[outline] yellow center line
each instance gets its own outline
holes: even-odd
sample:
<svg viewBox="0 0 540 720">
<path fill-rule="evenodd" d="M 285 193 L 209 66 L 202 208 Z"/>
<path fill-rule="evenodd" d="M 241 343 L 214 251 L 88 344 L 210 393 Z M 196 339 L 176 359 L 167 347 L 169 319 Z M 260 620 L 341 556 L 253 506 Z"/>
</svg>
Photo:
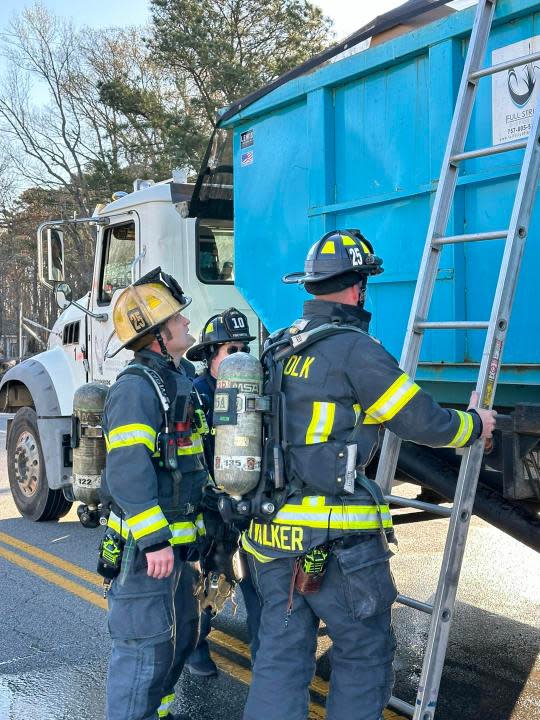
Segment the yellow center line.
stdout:
<svg viewBox="0 0 540 720">
<path fill-rule="evenodd" d="M 103 585 L 103 580 L 98 575 L 76 565 L 62 559 L 55 555 L 35 547 L 23 541 L 1 532 L 0 533 L 0 542 L 11 546 L 40 559 L 47 563 L 59 568 L 91 584 L 98 586 Z"/>
<path fill-rule="evenodd" d="M 46 568 L 19 554 L 0 546 L 0 556 L 38 576 L 49 583 L 53 584 L 102 609 L 107 610 L 107 601 L 96 593 L 52 570 Z M 0 542 L 9 545 L 97 586 L 102 586 L 102 581 L 99 576 L 58 557 L 4 533 L 0 531 Z M 247 645 L 240 640 L 213 628 L 208 639 L 216 645 L 234 652 L 250 661 L 251 656 Z M 252 675 L 251 671 L 222 656 L 218 658 L 214 654 L 214 659 L 219 668 L 244 684 L 250 685 Z M 324 696 L 328 694 L 329 683 L 316 675 L 311 682 L 310 689 Z M 318 703 L 310 702 L 308 720 L 323 720 L 325 716 L 325 708 Z M 407 720 L 388 709 L 384 711 L 384 720 Z"/>
<path fill-rule="evenodd" d="M 216 629 L 212 628 L 208 637 L 209 641 L 221 647 L 233 651 L 251 662 L 251 655 L 248 646 L 240 640 Z M 309 688 L 313 691 L 325 696 L 328 695 L 329 683 L 318 676 L 315 676 Z"/>
<path fill-rule="evenodd" d="M 29 571 L 47 581 L 61 587 L 71 593 L 103 609 L 107 608 L 107 601 L 94 592 L 73 581 L 66 578 L 53 571 L 43 567 L 32 561 L 10 550 L 0 547 L 0 556 L 13 563 Z"/>
<path fill-rule="evenodd" d="M 250 686 L 252 678 L 252 672 L 246 668 L 239 666 L 229 659 L 212 652 L 212 658 L 220 670 L 221 670 L 241 681 L 244 684 Z M 308 720 L 324 720 L 325 716 L 325 708 L 318 703 L 310 702 Z"/>
</svg>

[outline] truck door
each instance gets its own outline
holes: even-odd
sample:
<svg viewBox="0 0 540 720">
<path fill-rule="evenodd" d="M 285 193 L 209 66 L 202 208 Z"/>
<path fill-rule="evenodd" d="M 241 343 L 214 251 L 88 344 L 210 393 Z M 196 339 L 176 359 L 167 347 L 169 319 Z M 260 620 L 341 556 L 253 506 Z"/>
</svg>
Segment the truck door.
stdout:
<svg viewBox="0 0 540 720">
<path fill-rule="evenodd" d="M 133 262 L 139 251 L 140 238 L 137 224 L 130 213 L 130 215 L 113 216 L 109 225 L 103 229 L 101 241 L 98 247 L 91 298 L 91 310 L 95 313 L 105 313 L 109 316 L 105 322 L 88 317 L 88 339 L 90 370 L 90 375 L 93 380 L 110 384 L 114 381 L 118 373 L 132 357 L 132 352 L 124 350 L 113 358 L 105 359 L 105 353 L 108 342 L 114 348 L 112 312 L 117 299 L 122 290 L 131 283 Z"/>
</svg>

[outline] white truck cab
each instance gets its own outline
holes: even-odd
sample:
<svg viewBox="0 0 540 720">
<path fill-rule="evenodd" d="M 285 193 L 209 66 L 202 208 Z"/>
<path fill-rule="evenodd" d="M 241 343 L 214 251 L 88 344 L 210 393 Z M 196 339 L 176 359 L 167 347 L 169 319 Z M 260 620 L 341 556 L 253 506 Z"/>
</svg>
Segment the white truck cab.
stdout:
<svg viewBox="0 0 540 720">
<path fill-rule="evenodd" d="M 126 349 L 111 358 L 106 357 L 107 346 L 114 350 L 113 308 L 120 293 L 129 284 L 157 266 L 172 274 L 193 302 L 185 311 L 191 322 L 191 332 L 196 336 L 209 316 L 233 306 L 247 315 L 253 334 L 259 335 L 257 317 L 234 285 L 234 261 L 232 206 L 228 217 L 214 218 L 187 217 L 193 185 L 171 181 L 156 183 L 136 181 L 134 193 L 117 193 L 111 203 L 98 207 L 92 217 L 72 222 L 91 222 L 97 229 L 93 277 L 90 291 L 75 303 L 71 301 L 71 289 L 64 281 L 63 227 L 70 221 L 52 221 L 42 224 L 38 231 L 38 260 L 40 271 L 47 265 L 47 275 L 39 279 L 55 292 L 60 306 L 65 308 L 53 327 L 47 350 L 24 361 L 7 372 L 0 383 L 0 411 L 15 414 L 9 421 L 6 444 L 9 482 L 15 502 L 21 514 L 33 520 L 52 520 L 63 516 L 71 507 L 71 422 L 74 392 L 83 384 L 94 381 L 110 385 L 133 355 Z"/>
</svg>

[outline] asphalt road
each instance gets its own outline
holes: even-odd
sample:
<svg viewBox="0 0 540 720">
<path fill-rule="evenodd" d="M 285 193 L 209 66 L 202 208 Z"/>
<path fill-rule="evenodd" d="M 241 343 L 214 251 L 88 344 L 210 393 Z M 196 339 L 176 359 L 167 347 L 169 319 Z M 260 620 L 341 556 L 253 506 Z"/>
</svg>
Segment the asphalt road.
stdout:
<svg viewBox="0 0 540 720">
<path fill-rule="evenodd" d="M 94 570 L 100 531 L 83 529 L 73 510 L 58 523 L 32 523 L 20 518 L 11 498 L 7 477 L 5 453 L 5 421 L 0 417 L 0 612 L 2 619 L 2 640 L 0 644 L 0 719 L 5 720 L 91 720 L 103 718 L 105 676 L 110 645 L 106 627 L 105 606 Z M 537 554 L 476 518 L 472 521 L 437 713 L 437 720 L 540 720 L 540 559 Z M 189 712 L 195 720 L 240 720 L 250 677 L 244 613 L 240 598 L 238 611 L 234 617 L 229 609 L 217 618 L 210 638 L 221 673 L 217 680 L 196 679 L 184 672 L 177 688 L 177 700 L 173 710 Z M 401 593 L 429 601 L 433 599 L 447 520 L 433 521 L 399 526 L 399 551 L 393 560 L 393 570 Z M 402 606 L 396 606 L 394 620 L 398 641 L 395 694 L 412 703 L 428 628 L 427 617 Z M 330 643 L 322 627 L 320 632 L 317 676 L 314 681 L 310 719 L 324 718 L 324 699 L 327 689 Z M 401 486 L 400 493 L 412 492 L 411 486 Z M 397 716 L 387 711 L 386 720 Z"/>
</svg>

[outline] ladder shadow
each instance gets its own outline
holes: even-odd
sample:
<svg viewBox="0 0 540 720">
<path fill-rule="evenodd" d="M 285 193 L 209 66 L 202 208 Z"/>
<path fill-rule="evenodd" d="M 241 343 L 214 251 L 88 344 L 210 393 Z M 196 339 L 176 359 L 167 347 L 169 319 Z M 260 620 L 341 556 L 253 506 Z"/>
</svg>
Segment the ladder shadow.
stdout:
<svg viewBox="0 0 540 720">
<path fill-rule="evenodd" d="M 540 628 L 461 602 L 457 602 L 440 689 L 436 717 L 452 720 L 475 720 L 488 717 L 492 720 L 504 720 L 533 717 L 524 710 L 528 703 L 530 709 L 540 702 L 540 697 L 534 691 L 535 679 L 540 671 L 538 658 L 540 643 Z M 429 618 L 407 607 L 397 606 L 393 612 L 393 621 L 398 643 L 395 664 L 396 680 L 393 692 L 395 696 L 413 703 L 419 681 L 424 650 L 429 630 Z M 321 627 L 319 634 L 319 645 L 322 650 L 317 662 L 317 674 L 325 679 L 329 678 L 331 663 L 331 644 L 325 628 Z M 527 696 L 523 706 L 523 716 L 517 709 L 524 698 L 524 689 Z"/>
</svg>

